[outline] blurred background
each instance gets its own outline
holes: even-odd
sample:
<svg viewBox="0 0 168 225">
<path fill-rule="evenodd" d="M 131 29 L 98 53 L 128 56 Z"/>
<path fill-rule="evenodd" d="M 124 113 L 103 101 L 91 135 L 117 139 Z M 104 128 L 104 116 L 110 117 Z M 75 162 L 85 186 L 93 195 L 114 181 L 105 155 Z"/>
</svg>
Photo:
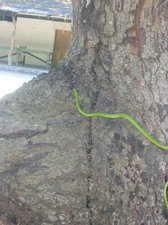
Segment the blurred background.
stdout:
<svg viewBox="0 0 168 225">
<path fill-rule="evenodd" d="M 0 0 L 0 97 L 15 90 L 25 82 L 31 80 L 33 76 L 37 76 L 42 72 L 47 72 L 52 67 L 57 65 L 60 60 L 64 57 L 69 47 L 71 36 L 71 19 L 72 9 L 70 0 L 40 0 L 42 1 L 34 0 Z M 4 91 L 6 86 L 6 92 Z"/>
</svg>

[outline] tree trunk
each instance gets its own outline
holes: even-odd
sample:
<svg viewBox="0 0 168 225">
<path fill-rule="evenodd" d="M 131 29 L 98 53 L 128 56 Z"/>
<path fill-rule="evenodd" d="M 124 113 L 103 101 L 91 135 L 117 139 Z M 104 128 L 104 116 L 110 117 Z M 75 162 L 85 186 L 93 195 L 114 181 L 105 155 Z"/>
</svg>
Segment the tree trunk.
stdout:
<svg viewBox="0 0 168 225">
<path fill-rule="evenodd" d="M 165 206 L 162 191 L 168 171 L 168 156 L 166 150 L 161 150 L 151 143 L 136 131 L 134 127 L 125 120 L 118 119 L 114 120 L 97 117 L 93 118 L 87 118 L 79 114 L 76 108 L 72 88 L 76 87 L 79 91 L 79 97 L 82 107 L 89 112 L 95 112 L 100 111 L 110 113 L 122 112 L 130 114 L 154 137 L 164 143 L 168 143 L 168 40 L 168 19 L 167 15 L 168 7 L 168 1 L 142 0 L 87 0 L 73 1 L 73 13 L 72 42 L 70 50 L 64 60 L 48 74 L 44 74 L 25 85 L 13 94 L 8 96 L 1 100 L 0 109 L 0 147 L 1 151 L 0 164 L 0 222 L 5 224 L 52 225 L 60 224 L 82 225 L 168 225 L 168 212 Z"/>
</svg>

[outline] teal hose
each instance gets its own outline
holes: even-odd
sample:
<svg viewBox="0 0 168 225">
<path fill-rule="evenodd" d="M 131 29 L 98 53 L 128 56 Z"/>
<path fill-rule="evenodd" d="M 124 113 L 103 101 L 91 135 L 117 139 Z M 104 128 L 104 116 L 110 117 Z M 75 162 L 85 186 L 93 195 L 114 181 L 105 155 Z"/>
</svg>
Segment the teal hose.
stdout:
<svg viewBox="0 0 168 225">
<path fill-rule="evenodd" d="M 75 97 L 77 110 L 84 116 L 87 117 L 102 117 L 106 118 L 117 119 L 119 118 L 128 120 L 138 131 L 152 143 L 159 148 L 163 149 L 164 150 L 168 150 L 168 145 L 163 144 L 150 135 L 137 121 L 128 114 L 122 113 L 116 113 L 112 114 L 100 112 L 90 113 L 85 112 L 81 107 L 79 101 L 77 88 L 73 88 L 73 92 Z M 168 200 L 167 195 L 168 185 L 168 181 L 167 181 L 164 186 L 163 193 L 164 198 L 166 205 L 167 209 L 168 207 Z"/>
</svg>

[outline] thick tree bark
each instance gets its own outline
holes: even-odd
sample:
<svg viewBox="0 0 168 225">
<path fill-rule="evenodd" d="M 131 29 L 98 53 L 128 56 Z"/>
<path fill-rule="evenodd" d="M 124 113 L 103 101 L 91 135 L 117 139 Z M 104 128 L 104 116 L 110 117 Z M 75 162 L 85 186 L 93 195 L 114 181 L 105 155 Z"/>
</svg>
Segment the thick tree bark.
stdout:
<svg viewBox="0 0 168 225">
<path fill-rule="evenodd" d="M 73 24 L 72 31 L 73 35 L 71 47 L 67 56 L 58 66 L 58 67 L 25 85 L 14 94 L 6 97 L 0 103 L 0 147 L 1 151 L 0 164 L 0 221 L 10 224 L 29 224 L 49 225 L 53 224 L 92 225 L 161 225 L 168 224 L 168 213 L 163 200 L 162 191 L 166 176 L 168 176 L 168 157 L 167 152 L 159 149 L 138 133 L 130 124 L 123 120 L 114 120 L 99 118 L 84 118 L 77 112 L 72 91 L 73 86 L 79 89 L 81 105 L 86 111 L 121 112 L 128 113 L 138 120 L 151 134 L 164 143 L 168 143 L 168 75 L 167 71 L 168 57 L 168 20 L 167 16 L 168 6 L 168 1 L 140 0 L 87 0 L 73 1 Z"/>
</svg>

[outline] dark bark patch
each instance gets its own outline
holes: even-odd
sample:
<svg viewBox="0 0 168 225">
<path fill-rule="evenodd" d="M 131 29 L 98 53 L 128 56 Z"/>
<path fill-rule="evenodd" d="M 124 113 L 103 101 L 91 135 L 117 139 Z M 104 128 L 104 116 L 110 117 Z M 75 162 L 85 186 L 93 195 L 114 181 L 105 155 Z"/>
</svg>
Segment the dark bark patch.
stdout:
<svg viewBox="0 0 168 225">
<path fill-rule="evenodd" d="M 10 133 L 0 133 L 0 138 L 9 139 L 11 139 L 24 138 L 24 137 L 28 139 L 40 134 L 44 134 L 47 133 L 48 129 L 42 131 L 38 131 L 27 129 L 23 130 L 22 130 Z"/>
<path fill-rule="evenodd" d="M 132 201 L 133 201 L 136 195 L 135 196 L 135 192 L 129 192 L 129 200 Z"/>
<path fill-rule="evenodd" d="M 117 185 L 122 186 L 124 188 L 123 180 L 122 180 L 121 176 L 117 175 L 114 177 L 114 178 Z"/>
<path fill-rule="evenodd" d="M 162 212 L 162 213 L 164 217 L 167 221 L 168 223 L 168 211 L 166 207 L 165 207 Z"/>
<path fill-rule="evenodd" d="M 92 19 L 92 15 L 94 7 L 93 3 L 92 2 L 87 6 L 89 7 L 85 7 L 85 5 L 82 9 L 81 14 L 81 23 L 79 24 L 84 24 L 83 29 L 84 27 L 88 30 L 90 28 L 92 23 L 91 24 Z"/>
<path fill-rule="evenodd" d="M 120 134 L 116 133 L 114 134 L 114 138 L 116 141 L 117 143 L 120 139 Z"/>
<path fill-rule="evenodd" d="M 157 104 L 157 106 L 159 114 L 160 122 L 164 122 L 164 121 L 168 114 L 168 105 L 165 105 Z"/>
<path fill-rule="evenodd" d="M 12 198 L 0 203 L 2 207 L 3 205 L 3 210 L 0 211 L 0 223 L 2 217 L 4 222 L 5 222 L 4 225 L 17 225 L 21 224 L 28 225 L 37 225 L 41 224 L 41 220 L 42 218 L 44 219 L 42 214 L 37 214 L 33 211 L 32 211 L 30 207 L 25 204 L 22 204 L 19 200 Z"/>
<path fill-rule="evenodd" d="M 112 144 L 111 149 L 113 149 L 113 152 L 115 149 L 115 152 L 120 152 L 121 153 L 122 152 L 124 148 L 124 144 L 121 137 L 119 133 L 114 133 L 114 136 Z"/>
<path fill-rule="evenodd" d="M 146 184 L 148 183 L 148 177 L 146 173 L 147 172 L 143 172 L 140 174 L 140 178 L 141 178 L 143 183 Z"/>
<path fill-rule="evenodd" d="M 139 155 L 143 155 L 142 154 L 144 151 L 144 146 L 140 140 L 136 138 L 132 135 L 129 134 L 127 141 L 130 145 L 131 147 L 132 154 L 134 154 L 138 153 Z"/>
</svg>

